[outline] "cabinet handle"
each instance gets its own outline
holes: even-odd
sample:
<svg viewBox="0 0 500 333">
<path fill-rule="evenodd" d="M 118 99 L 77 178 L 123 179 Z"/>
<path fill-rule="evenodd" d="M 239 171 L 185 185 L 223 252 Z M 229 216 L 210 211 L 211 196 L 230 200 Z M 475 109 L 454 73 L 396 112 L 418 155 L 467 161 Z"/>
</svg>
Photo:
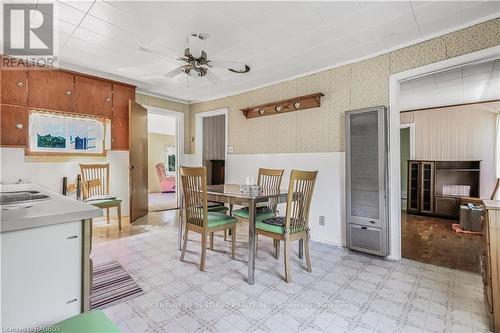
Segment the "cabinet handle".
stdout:
<svg viewBox="0 0 500 333">
<path fill-rule="evenodd" d="M 68 90 L 64 93 L 68 96 L 71 96 L 72 95 L 72 91 L 70 90 Z"/>
<path fill-rule="evenodd" d="M 76 302 L 77 301 L 76 297 L 75 299 L 72 299 L 66 302 L 66 304 L 70 304 Z"/>
<path fill-rule="evenodd" d="M 18 129 L 23 129 L 24 127 L 24 125 L 20 123 L 18 123 L 14 126 Z"/>
<path fill-rule="evenodd" d="M 67 239 L 74 239 L 79 237 L 76 235 L 71 236 L 67 237 Z"/>
<path fill-rule="evenodd" d="M 18 82 L 16 83 L 17 87 L 22 88 L 24 87 L 24 82 L 20 81 L 16 81 Z"/>
<path fill-rule="evenodd" d="M 377 223 L 375 221 L 371 220 L 370 219 L 369 223 L 373 224 Z"/>
</svg>

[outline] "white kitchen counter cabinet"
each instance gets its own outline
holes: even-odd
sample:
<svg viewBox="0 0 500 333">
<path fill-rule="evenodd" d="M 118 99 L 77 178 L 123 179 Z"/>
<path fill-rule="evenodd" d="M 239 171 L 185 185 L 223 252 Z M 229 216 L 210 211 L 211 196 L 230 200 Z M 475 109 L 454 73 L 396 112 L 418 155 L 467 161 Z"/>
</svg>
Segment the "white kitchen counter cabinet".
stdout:
<svg viewBox="0 0 500 333">
<path fill-rule="evenodd" d="M 4 191 L 28 190 L 32 189 L 51 196 L 49 200 L 29 203 L 29 208 L 18 210 L 4 210 L 2 205 L 0 236 L 1 258 L 1 327 L 8 330 L 17 329 L 32 329 L 53 324 L 88 310 L 91 285 L 91 262 L 90 258 L 92 218 L 102 215 L 102 211 L 94 207 L 33 185 L 3 185 L 0 189 Z"/>
<path fill-rule="evenodd" d="M 1 234 L 2 265 L 2 327 L 33 327 L 39 325 L 48 325 L 81 313 L 82 262 L 82 221 L 69 223 L 59 224 L 40 228 L 28 229 Z"/>
</svg>

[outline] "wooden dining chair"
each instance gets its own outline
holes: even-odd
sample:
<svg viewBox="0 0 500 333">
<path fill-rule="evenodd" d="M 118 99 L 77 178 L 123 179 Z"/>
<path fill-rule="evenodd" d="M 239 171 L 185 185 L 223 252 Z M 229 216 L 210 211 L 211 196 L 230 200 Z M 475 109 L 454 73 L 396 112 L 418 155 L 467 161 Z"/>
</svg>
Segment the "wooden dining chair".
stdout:
<svg viewBox="0 0 500 333">
<path fill-rule="evenodd" d="M 119 229 L 120 231 L 122 227 L 121 222 L 121 204 L 122 200 L 116 197 L 114 198 L 101 198 L 101 196 L 109 195 L 109 179 L 110 173 L 109 168 L 109 164 L 80 164 L 80 168 L 82 177 L 82 184 L 83 200 L 92 205 L 102 209 L 106 209 L 107 223 L 110 224 L 110 217 L 109 213 L 110 209 L 115 207 L 117 210 Z"/>
<path fill-rule="evenodd" d="M 256 234 L 269 237 L 277 241 L 284 241 L 284 249 L 285 279 L 287 283 L 291 282 L 289 257 L 290 251 L 290 243 L 294 241 L 303 240 L 304 244 L 304 253 L 308 272 L 312 271 L 309 249 L 309 231 L 308 222 L 310 206 L 318 171 L 308 171 L 292 170 L 290 179 L 286 209 L 286 215 L 275 217 L 261 221 L 256 221 Z"/>
<path fill-rule="evenodd" d="M 185 229 L 182 250 L 180 260 L 184 260 L 188 238 L 188 232 L 191 231 L 201 234 L 201 253 L 200 270 L 203 271 L 205 267 L 205 262 L 207 243 L 207 237 L 215 232 L 230 229 L 232 237 L 231 251 L 231 255 L 234 260 L 235 254 L 236 227 L 237 219 L 231 216 L 221 213 L 208 211 L 207 192 L 206 167 L 181 167 L 180 170 L 183 194 L 184 200 L 183 199 L 184 219 Z M 210 239 L 210 249 L 213 250 L 213 238 Z"/>
<path fill-rule="evenodd" d="M 273 169 L 259 168 L 258 173 L 257 185 L 262 187 L 264 191 L 279 191 L 281 186 L 282 177 L 285 169 Z M 277 206 L 277 201 L 271 198 L 265 205 L 257 207 L 255 218 L 256 221 L 261 221 L 276 216 Z M 233 212 L 233 215 L 242 221 L 248 222 L 248 207 L 244 207 Z M 279 256 L 279 241 L 275 240 L 274 239 L 275 255 L 277 259 Z"/>
</svg>

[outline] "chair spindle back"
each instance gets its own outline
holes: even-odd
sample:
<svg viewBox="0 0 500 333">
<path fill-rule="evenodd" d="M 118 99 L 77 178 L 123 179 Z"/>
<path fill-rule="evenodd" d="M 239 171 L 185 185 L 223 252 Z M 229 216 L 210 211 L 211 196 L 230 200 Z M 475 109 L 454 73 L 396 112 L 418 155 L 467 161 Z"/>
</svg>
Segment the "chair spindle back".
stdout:
<svg viewBox="0 0 500 333">
<path fill-rule="evenodd" d="M 207 218 L 208 214 L 207 209 L 207 175 L 205 167 L 181 167 L 180 170 L 184 201 L 185 219 L 186 223 L 192 224 L 204 228 L 208 226 Z"/>
<path fill-rule="evenodd" d="M 80 164 L 80 168 L 82 177 L 82 186 L 83 198 L 84 200 L 94 196 L 101 195 L 105 195 L 109 194 L 109 164 Z"/>
<path fill-rule="evenodd" d="M 285 232 L 293 233 L 307 230 L 308 226 L 308 221 L 310 206 L 314 189 L 316 179 L 318 171 L 310 171 L 292 170 L 290 178 L 286 213 Z"/>
<path fill-rule="evenodd" d="M 262 187 L 264 192 L 278 192 L 280 189 L 283 174 L 284 170 L 282 169 L 271 169 L 259 168 L 257 184 Z M 277 203 L 277 199 L 270 199 L 268 202 L 267 207 L 276 213 Z"/>
</svg>

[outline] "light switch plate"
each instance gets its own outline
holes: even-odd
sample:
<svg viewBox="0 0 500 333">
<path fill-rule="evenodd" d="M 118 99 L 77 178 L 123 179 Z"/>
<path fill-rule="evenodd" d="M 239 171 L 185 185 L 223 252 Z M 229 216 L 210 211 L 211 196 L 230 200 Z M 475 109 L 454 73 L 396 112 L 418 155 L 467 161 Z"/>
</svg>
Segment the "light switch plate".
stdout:
<svg viewBox="0 0 500 333">
<path fill-rule="evenodd" d="M 325 222 L 326 222 L 325 216 L 319 216 L 319 225 L 324 226 L 325 226 Z"/>
<path fill-rule="evenodd" d="M 234 146 L 233 145 L 229 145 L 228 148 L 228 153 L 233 153 L 234 151 Z"/>
</svg>

